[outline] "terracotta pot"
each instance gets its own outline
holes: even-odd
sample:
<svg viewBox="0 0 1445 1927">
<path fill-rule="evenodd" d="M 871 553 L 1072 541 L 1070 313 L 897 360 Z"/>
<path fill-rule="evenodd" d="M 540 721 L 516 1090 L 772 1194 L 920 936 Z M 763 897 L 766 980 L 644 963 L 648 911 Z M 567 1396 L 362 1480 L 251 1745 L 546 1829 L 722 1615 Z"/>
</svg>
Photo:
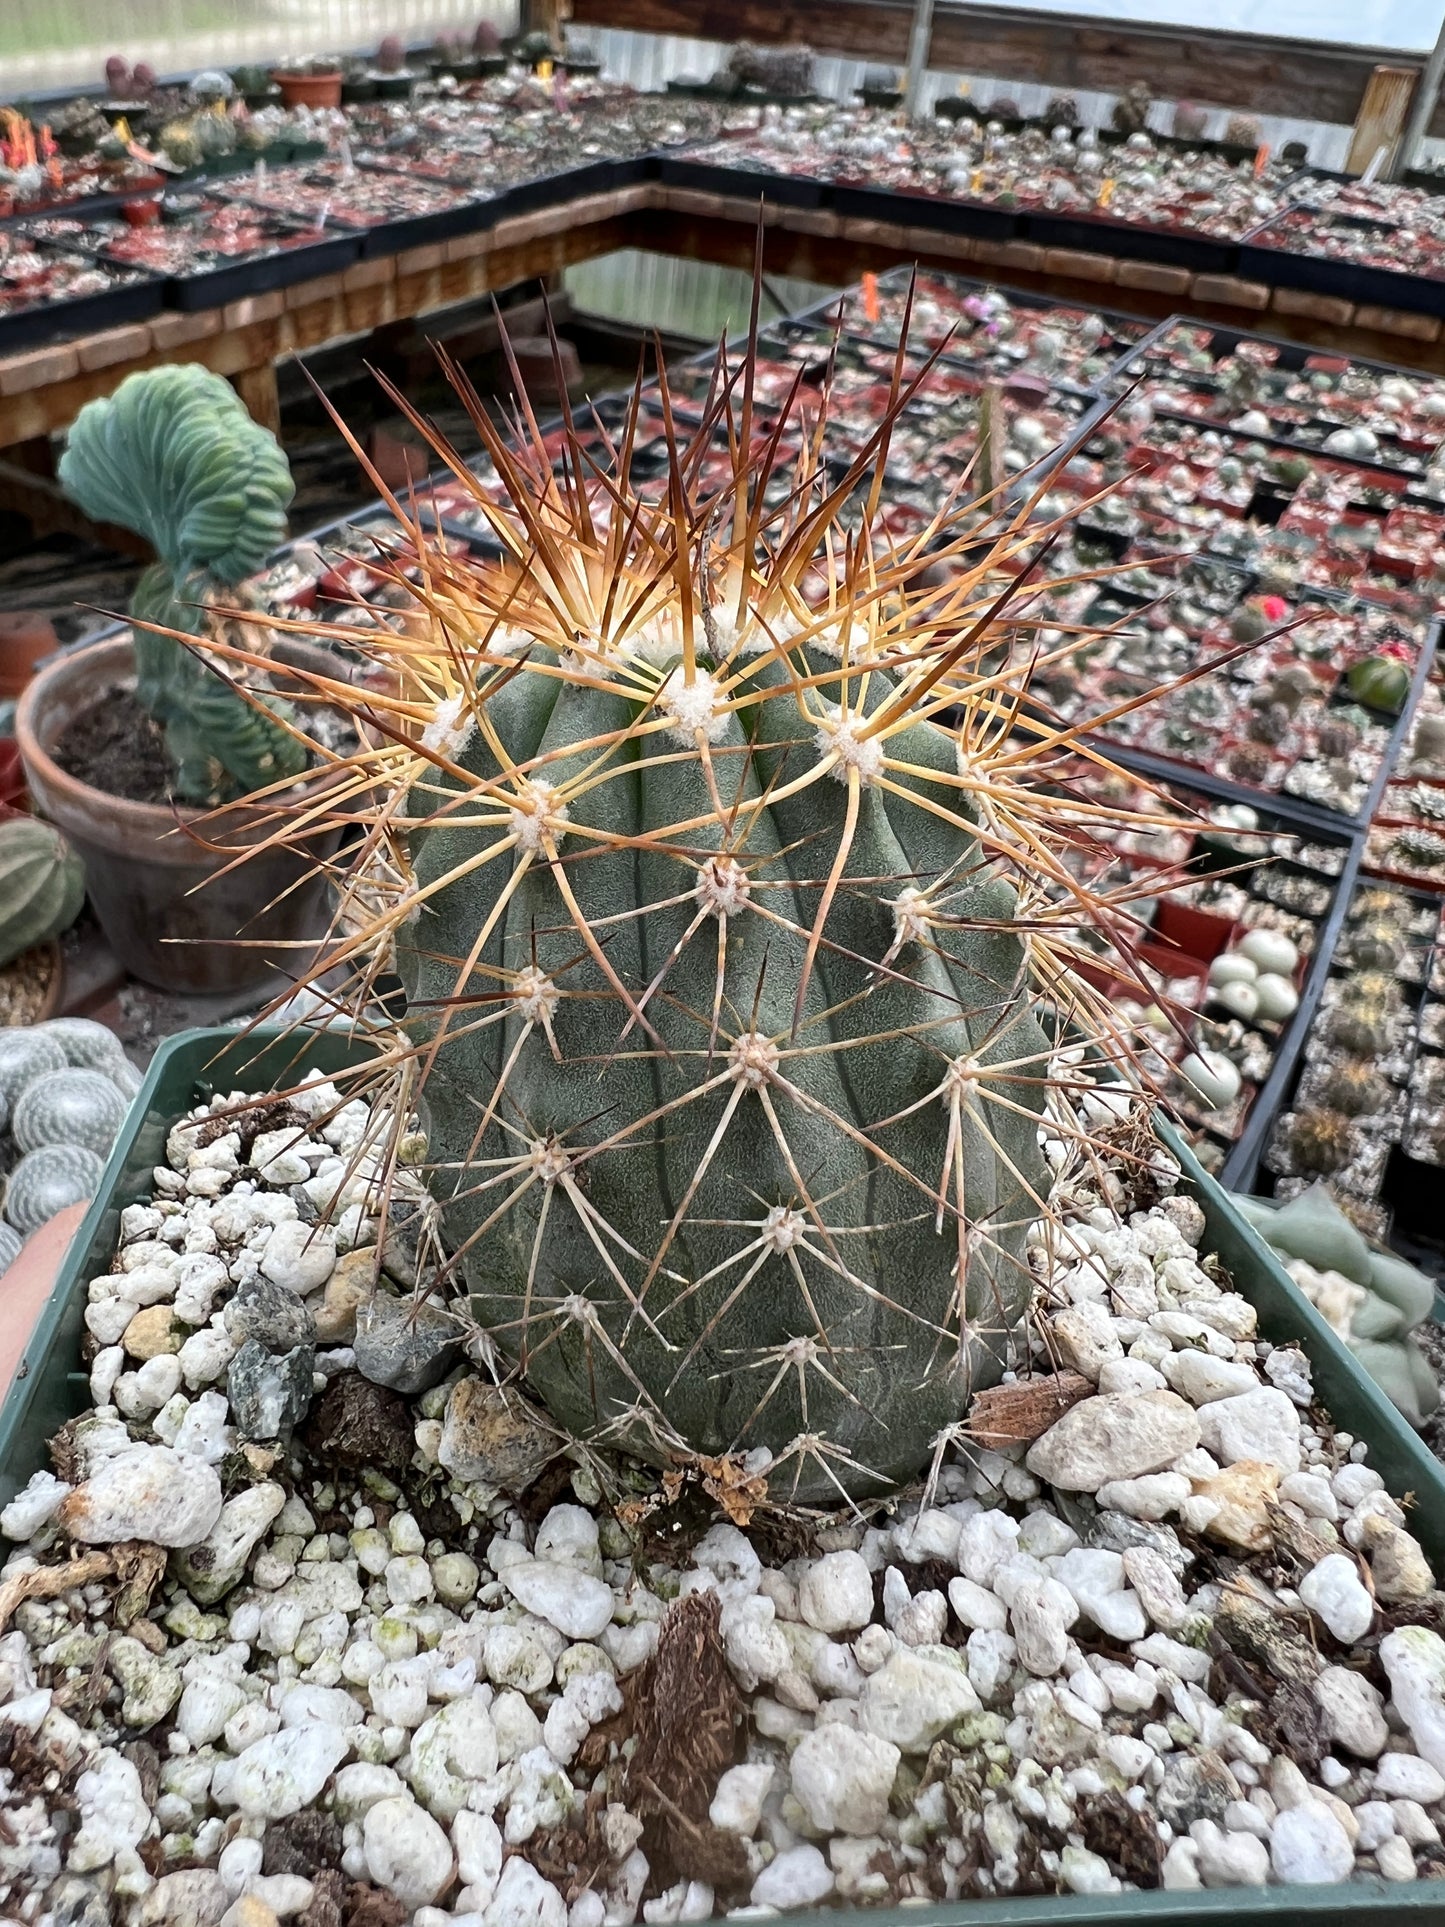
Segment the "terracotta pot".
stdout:
<svg viewBox="0 0 1445 1927">
<path fill-rule="evenodd" d="M 337 849 L 343 824 L 322 825 L 295 848 L 274 849 L 219 877 L 226 864 L 274 830 L 275 798 L 258 805 L 240 801 L 219 812 L 123 801 L 61 770 L 52 753 L 65 729 L 117 685 L 134 686 L 134 658 L 128 637 L 100 641 L 56 659 L 36 676 L 19 704 L 16 729 L 32 797 L 39 812 L 64 830 L 83 858 L 90 901 L 115 953 L 130 973 L 160 988 L 184 993 L 222 994 L 262 985 L 299 957 L 288 943 L 322 936 L 325 924 L 324 878 L 308 872 Z M 336 676 L 337 661 L 318 648 L 281 644 L 277 664 L 288 661 Z M 341 786 L 342 777 L 329 771 L 302 780 L 293 792 L 299 803 Z"/>
<path fill-rule="evenodd" d="M 300 107 L 317 108 L 336 108 L 341 103 L 342 75 L 340 70 L 316 74 L 276 70 L 271 77 L 280 90 L 283 105 L 287 110 Z"/>
<path fill-rule="evenodd" d="M 37 660 L 56 651 L 58 640 L 53 624 L 48 617 L 34 611 L 0 612 L 0 701 L 17 699 L 30 680 Z"/>
</svg>

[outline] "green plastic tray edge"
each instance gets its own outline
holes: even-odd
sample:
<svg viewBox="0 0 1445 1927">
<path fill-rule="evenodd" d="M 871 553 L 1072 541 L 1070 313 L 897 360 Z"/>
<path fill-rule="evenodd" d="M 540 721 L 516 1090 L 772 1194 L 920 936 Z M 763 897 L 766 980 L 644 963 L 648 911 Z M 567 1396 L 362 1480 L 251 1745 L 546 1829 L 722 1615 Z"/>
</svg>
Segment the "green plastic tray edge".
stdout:
<svg viewBox="0 0 1445 1927">
<path fill-rule="evenodd" d="M 124 1206 L 150 1197 L 152 1168 L 164 1160 L 165 1141 L 171 1125 L 195 1102 L 202 1082 L 236 1089 L 259 1074 L 268 1084 L 293 1081 L 315 1067 L 329 1073 L 364 1060 L 367 1052 L 344 1033 L 310 1032 L 303 1039 L 272 1030 L 248 1033 L 208 1027 L 177 1033 L 159 1047 L 105 1166 L 99 1188 L 74 1237 L 0 1409 L 0 1505 L 8 1501 L 47 1460 L 47 1442 L 89 1401 L 88 1373 L 78 1367 L 89 1278 L 109 1269 Z"/>
<path fill-rule="evenodd" d="M 124 1205 L 147 1198 L 151 1168 L 162 1159 L 169 1126 L 197 1099 L 199 1085 L 243 1081 L 241 1072 L 289 1082 L 313 1067 L 329 1073 L 360 1061 L 366 1053 L 344 1033 L 315 1032 L 305 1038 L 209 1029 L 178 1033 L 158 1050 L 106 1166 L 99 1190 L 77 1233 L 0 1412 L 0 1499 L 11 1497 L 46 1460 L 47 1441 L 88 1400 L 88 1375 L 77 1368 L 88 1277 L 109 1265 Z M 1316 1927 L 1383 1927 L 1407 1914 L 1445 1923 L 1445 1882 L 1359 1881 L 1331 1887 L 1154 1891 L 1101 1895 L 1043 1895 L 877 1909 L 820 1909 L 802 1917 L 821 1927 L 1041 1927 L 1100 1927 L 1123 1916 L 1208 1927 L 1226 1914 L 1242 1922 L 1275 1922 L 1288 1913 L 1306 1918 Z M 1166 1122 L 1159 1130 L 1206 1215 L 1206 1238 L 1257 1305 L 1267 1334 L 1297 1337 L 1313 1363 L 1316 1383 L 1338 1417 L 1371 1444 L 1372 1459 L 1394 1493 L 1413 1491 L 1439 1516 L 1441 1529 L 1429 1534 L 1418 1510 L 1411 1526 L 1430 1551 L 1445 1543 L 1445 1474 L 1285 1274 L 1270 1251 Z"/>
</svg>

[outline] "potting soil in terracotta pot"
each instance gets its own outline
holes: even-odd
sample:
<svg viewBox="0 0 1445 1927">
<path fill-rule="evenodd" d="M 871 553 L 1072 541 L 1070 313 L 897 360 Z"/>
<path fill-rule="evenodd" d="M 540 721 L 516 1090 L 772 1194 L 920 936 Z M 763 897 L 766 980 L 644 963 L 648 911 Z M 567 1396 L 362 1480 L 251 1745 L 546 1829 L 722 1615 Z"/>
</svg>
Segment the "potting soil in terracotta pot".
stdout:
<svg viewBox="0 0 1445 1927">
<path fill-rule="evenodd" d="M 67 833 L 85 862 L 87 893 L 111 945 L 132 975 L 163 988 L 202 993 L 228 992 L 272 981 L 278 968 L 294 961 L 291 940 L 322 935 L 324 883 L 312 866 L 335 848 L 343 829 L 339 815 L 293 848 L 279 848 L 251 861 L 240 876 L 218 876 L 237 852 L 262 839 L 274 825 L 272 803 L 235 802 L 220 813 L 176 806 L 168 798 L 168 769 L 160 731 L 135 701 L 132 649 L 127 639 L 95 644 L 52 665 L 28 690 L 17 721 L 33 796 L 39 809 Z M 296 788 L 298 798 L 335 779 L 321 775 Z M 326 657 L 312 666 L 335 666 Z"/>
<path fill-rule="evenodd" d="M 197 1916 L 221 1913 L 242 1890 L 276 1916 L 328 1909 L 430 1927 L 471 1915 L 505 1926 L 600 1927 L 605 1919 L 701 1920 L 745 1903 L 777 1910 L 1005 1895 L 1438 1878 L 1445 1803 L 1445 1641 L 1426 1618 L 1434 1575 L 1362 1443 L 1332 1427 L 1298 1347 L 1259 1339 L 1254 1307 L 1200 1247 L 1205 1215 L 1175 1188 L 1177 1169 L 1112 1092 L 1075 1096 L 1087 1125 L 1127 1134 L 1132 1157 L 1087 1160 L 1045 1126 L 1065 1241 L 1038 1245 L 1037 1376 L 983 1394 L 922 1485 L 893 1504 L 819 1524 L 766 1511 L 740 1465 L 615 1481 L 606 1459 L 578 1462 L 520 1389 L 500 1391 L 440 1296 L 419 1308 L 386 1273 L 418 1262 L 369 1215 L 366 1109 L 320 1081 L 247 1115 L 221 1094 L 171 1129 L 151 1195 L 126 1207 L 114 1260 L 87 1292 L 94 1410 L 73 1421 L 0 1525 L 36 1562 L 0 1694 L 28 1708 L 94 1653 L 119 1677 L 115 1699 L 73 1700 L 47 1754 L 55 1782 L 0 1793 L 9 1814 L 24 1808 L 30 1856 L 9 1892 L 40 1891 L 59 1843 L 121 1927 L 148 1919 L 149 1864 L 165 1866 Z M 140 1548 L 142 1638 L 116 1626 L 117 1545 Z M 159 1778 L 143 1779 L 135 1740 L 166 1733 Z M 43 1575 L 74 1558 L 64 1596 Z"/>
</svg>

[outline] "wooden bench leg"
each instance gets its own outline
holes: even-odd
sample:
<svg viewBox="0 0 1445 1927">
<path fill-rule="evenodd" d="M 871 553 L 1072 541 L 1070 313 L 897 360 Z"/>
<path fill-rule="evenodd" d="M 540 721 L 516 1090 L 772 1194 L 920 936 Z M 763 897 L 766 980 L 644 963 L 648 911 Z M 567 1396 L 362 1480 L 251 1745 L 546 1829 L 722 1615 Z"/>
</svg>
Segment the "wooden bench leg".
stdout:
<svg viewBox="0 0 1445 1927">
<path fill-rule="evenodd" d="M 256 367 L 238 371 L 231 378 L 232 384 L 253 420 L 280 438 L 281 416 L 275 366 L 271 361 Z"/>
</svg>

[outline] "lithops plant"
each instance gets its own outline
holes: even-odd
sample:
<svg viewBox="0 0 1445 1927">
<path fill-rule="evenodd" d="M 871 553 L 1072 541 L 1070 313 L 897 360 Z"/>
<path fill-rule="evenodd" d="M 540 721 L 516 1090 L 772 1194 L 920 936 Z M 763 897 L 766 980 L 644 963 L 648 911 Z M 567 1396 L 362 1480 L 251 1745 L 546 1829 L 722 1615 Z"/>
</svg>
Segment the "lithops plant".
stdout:
<svg viewBox="0 0 1445 1927">
<path fill-rule="evenodd" d="M 1020 700 L 1030 669 L 1002 650 L 1033 500 L 1001 514 L 984 548 L 977 513 L 952 501 L 921 536 L 887 539 L 876 528 L 891 429 L 918 389 L 900 347 L 892 403 L 845 473 L 825 469 L 816 413 L 780 469 L 797 407 L 759 435 L 752 354 L 722 357 L 701 424 L 682 442 L 661 377 L 669 465 L 659 494 L 631 476 L 636 399 L 603 470 L 565 422 L 559 460 L 527 412 L 520 451 L 464 396 L 509 500 L 498 507 L 427 421 L 408 410 L 493 526 L 502 558 L 448 557 L 391 497 L 419 548 L 419 634 L 344 633 L 376 663 L 366 700 L 384 724 L 351 762 L 366 822 L 327 965 L 353 967 L 359 1000 L 393 959 L 408 992 L 405 1036 L 369 1074 L 395 1073 L 377 1112 L 379 1132 L 419 1105 L 427 1136 L 424 1170 L 478 1322 L 570 1433 L 663 1463 L 733 1456 L 779 1500 L 814 1503 L 912 1478 L 977 1388 L 1028 1354 L 1018 1328 L 1034 1287 L 1023 1256 L 1030 1225 L 1049 1213 L 1038 1123 L 1059 1104 L 1037 998 L 1054 992 L 1080 1030 L 1124 1047 L 1111 1004 L 1071 970 L 1085 925 L 1109 938 L 1122 902 L 1076 882 L 1065 859 L 1072 841 L 1160 821 L 1050 792 L 1036 780 L 1086 727 L 1030 722 Z M 725 481 L 698 481 L 719 439 L 735 453 Z M 947 566 L 943 582 L 916 583 L 924 559 Z M 326 699 L 355 705 L 356 688 L 338 679 Z"/>
<path fill-rule="evenodd" d="M 1355 1352 L 1360 1362 L 1407 1418 L 1415 1425 L 1422 1425 L 1440 1404 L 1436 1376 L 1410 1334 L 1434 1313 L 1434 1282 L 1396 1254 L 1370 1244 L 1344 1214 L 1324 1183 L 1317 1182 L 1281 1208 L 1263 1199 L 1240 1197 L 1234 1202 L 1280 1256 L 1289 1274 Z"/>
</svg>

